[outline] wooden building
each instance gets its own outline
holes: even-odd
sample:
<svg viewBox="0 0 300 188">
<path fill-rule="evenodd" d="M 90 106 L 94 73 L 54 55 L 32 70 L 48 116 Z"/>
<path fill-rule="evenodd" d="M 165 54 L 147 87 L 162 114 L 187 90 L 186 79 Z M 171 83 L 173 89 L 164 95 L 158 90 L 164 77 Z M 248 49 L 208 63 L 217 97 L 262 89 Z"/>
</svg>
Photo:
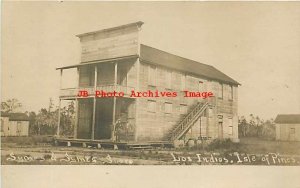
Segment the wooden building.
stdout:
<svg viewBox="0 0 300 188">
<path fill-rule="evenodd" d="M 1 136 L 28 136 L 29 132 L 29 117 L 24 113 L 1 113 Z"/>
<path fill-rule="evenodd" d="M 75 100 L 77 105 L 77 119 L 74 134 L 74 139 L 100 140 L 109 140 L 116 142 L 136 143 L 143 142 L 175 142 L 179 140 L 184 143 L 190 140 L 224 138 L 230 138 L 234 141 L 238 141 L 238 118 L 237 114 L 238 94 L 238 87 L 239 83 L 212 66 L 204 64 L 159 50 L 141 43 L 140 32 L 143 21 L 93 32 L 77 35 L 81 43 L 81 62 L 78 64 L 57 68 L 63 74 L 64 69 L 77 69 L 78 77 L 78 88 L 60 88 L 60 100 Z M 177 97 L 131 97 L 132 91 L 139 92 L 152 91 L 177 93 Z M 184 97 L 185 91 L 201 92 L 205 91 L 212 92 L 214 96 L 205 99 L 200 97 Z M 97 97 L 96 91 L 115 92 L 124 92 L 124 97 Z M 78 97 L 78 91 L 85 91 L 89 93 L 88 97 Z"/>
<path fill-rule="evenodd" d="M 276 125 L 276 140 L 285 141 L 300 141 L 300 114 L 278 114 L 275 120 Z"/>
</svg>

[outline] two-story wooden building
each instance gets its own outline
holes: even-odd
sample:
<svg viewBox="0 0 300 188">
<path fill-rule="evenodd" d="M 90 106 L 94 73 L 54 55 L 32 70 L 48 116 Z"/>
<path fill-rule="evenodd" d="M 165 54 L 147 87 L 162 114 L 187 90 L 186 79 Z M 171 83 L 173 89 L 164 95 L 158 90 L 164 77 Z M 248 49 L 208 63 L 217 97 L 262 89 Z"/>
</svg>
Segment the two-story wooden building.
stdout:
<svg viewBox="0 0 300 188">
<path fill-rule="evenodd" d="M 138 22 L 116 27 L 78 35 L 81 43 L 81 63 L 73 65 L 57 68 L 63 74 L 64 69 L 77 69 L 78 75 L 78 88 L 61 88 L 59 100 L 75 100 L 77 105 L 77 118 L 74 130 L 74 140 L 83 140 L 102 141 L 109 140 L 115 143 L 166 142 L 172 143 L 180 139 L 185 143 L 189 140 L 224 138 L 230 138 L 234 141 L 238 141 L 238 118 L 237 114 L 238 92 L 239 83 L 212 66 L 181 57 L 141 44 L 140 33 L 143 22 Z M 134 92 L 175 92 L 178 96 L 168 97 L 135 97 L 130 94 Z M 201 97 L 184 97 L 185 91 L 202 92 L 212 92 L 214 96 L 205 99 Z M 113 92 L 124 92 L 124 97 L 98 97 L 96 91 Z M 90 94 L 86 97 L 78 96 L 79 91 L 86 91 Z"/>
</svg>

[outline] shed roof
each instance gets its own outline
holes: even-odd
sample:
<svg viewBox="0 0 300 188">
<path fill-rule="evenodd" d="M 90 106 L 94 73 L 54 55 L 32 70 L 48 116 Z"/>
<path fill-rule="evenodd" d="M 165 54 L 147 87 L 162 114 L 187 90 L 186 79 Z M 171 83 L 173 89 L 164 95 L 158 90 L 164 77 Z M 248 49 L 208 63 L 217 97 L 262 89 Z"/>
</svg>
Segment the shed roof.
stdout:
<svg viewBox="0 0 300 188">
<path fill-rule="evenodd" d="M 205 64 L 192 60 L 175 55 L 161 50 L 156 49 L 152 47 L 142 44 L 141 43 L 140 56 L 141 60 L 144 61 L 154 64 L 155 64 L 178 70 L 197 75 L 202 76 L 206 78 L 236 85 L 240 85 L 241 84 L 231 78 L 214 67 L 210 65 Z"/>
<path fill-rule="evenodd" d="M 276 120 L 275 118 L 275 123 L 282 124 L 300 124 L 300 114 L 281 114 L 277 115 Z"/>
<path fill-rule="evenodd" d="M 12 113 L 2 112 L 1 115 L 1 117 L 9 117 L 9 120 L 12 121 L 29 121 L 29 116 L 28 118 L 27 114 L 23 113 Z"/>
</svg>

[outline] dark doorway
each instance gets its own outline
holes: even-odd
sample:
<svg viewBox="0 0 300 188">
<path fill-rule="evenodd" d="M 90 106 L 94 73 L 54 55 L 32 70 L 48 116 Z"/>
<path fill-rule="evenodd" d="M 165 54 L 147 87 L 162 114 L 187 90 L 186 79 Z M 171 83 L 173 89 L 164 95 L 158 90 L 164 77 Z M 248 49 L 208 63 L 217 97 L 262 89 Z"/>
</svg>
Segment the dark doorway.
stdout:
<svg viewBox="0 0 300 188">
<path fill-rule="evenodd" d="M 78 101 L 79 105 L 78 106 L 78 121 L 77 134 L 77 138 L 82 139 L 91 139 L 91 129 L 92 125 L 93 107 L 93 99 L 81 99 L 79 100 Z"/>
<path fill-rule="evenodd" d="M 95 126 L 95 139 L 99 139 L 97 140 L 104 139 L 111 139 L 111 134 L 113 122 L 112 123 L 113 115 L 113 98 L 99 98 L 101 99 L 97 99 L 96 111 Z"/>
</svg>

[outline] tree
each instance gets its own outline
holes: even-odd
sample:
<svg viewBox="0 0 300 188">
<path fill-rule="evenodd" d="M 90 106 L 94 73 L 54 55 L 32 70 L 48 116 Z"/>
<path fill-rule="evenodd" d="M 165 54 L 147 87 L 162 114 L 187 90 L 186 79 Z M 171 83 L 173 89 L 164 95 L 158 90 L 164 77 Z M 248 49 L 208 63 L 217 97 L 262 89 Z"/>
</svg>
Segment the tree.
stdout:
<svg viewBox="0 0 300 188">
<path fill-rule="evenodd" d="M 58 110 L 51 112 L 44 108 L 42 108 L 36 116 L 35 126 L 37 129 L 37 134 L 40 135 L 54 135 L 57 127 L 58 117 Z"/>
<path fill-rule="evenodd" d="M 35 125 L 36 125 L 36 113 L 34 112 L 30 112 L 27 114 L 29 117 L 29 134 L 32 135 L 37 134 L 37 129 Z"/>
<path fill-rule="evenodd" d="M 4 112 L 15 112 L 22 107 L 22 105 L 19 101 L 18 99 L 14 98 L 12 99 L 8 99 L 7 101 L 3 102 L 1 102 L 1 111 Z"/>
<path fill-rule="evenodd" d="M 67 106 L 61 109 L 61 113 L 60 126 L 61 129 L 60 134 L 66 136 L 72 136 L 73 134 L 75 122 L 75 105 L 74 101 L 71 101 Z"/>
<path fill-rule="evenodd" d="M 243 116 L 237 121 L 239 121 L 238 123 L 239 135 L 243 136 L 243 137 L 247 136 L 248 127 L 248 123 L 245 117 Z"/>
<path fill-rule="evenodd" d="M 42 135 L 55 135 L 57 130 L 58 123 L 58 119 L 59 107 L 55 107 L 57 108 L 54 110 L 50 110 L 53 109 L 51 99 L 50 100 L 50 104 L 48 109 L 44 108 L 42 108 L 36 116 L 35 119 L 34 129 L 35 134 Z M 71 136 L 73 133 L 75 121 L 75 104 L 72 100 L 67 106 L 60 109 L 60 135 L 67 136 Z"/>
</svg>

